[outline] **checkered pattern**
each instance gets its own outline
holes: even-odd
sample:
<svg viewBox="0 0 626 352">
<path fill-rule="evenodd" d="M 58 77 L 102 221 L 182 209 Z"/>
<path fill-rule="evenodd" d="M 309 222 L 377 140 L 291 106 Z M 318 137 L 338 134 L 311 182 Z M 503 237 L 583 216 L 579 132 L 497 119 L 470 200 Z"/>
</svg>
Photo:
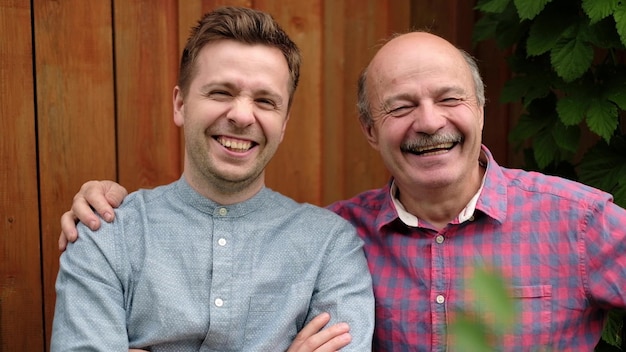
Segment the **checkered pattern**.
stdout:
<svg viewBox="0 0 626 352">
<path fill-rule="evenodd" d="M 462 223 L 455 221 L 439 232 L 422 221 L 418 228 L 406 226 L 399 218 L 390 196 L 390 184 L 383 188 L 365 192 L 351 199 L 332 204 L 329 208 L 353 223 L 365 242 L 365 249 L 375 288 L 376 308 L 375 351 L 444 351 L 452 344 L 445 327 L 458 316 L 458 311 L 473 311 L 476 305 L 466 284 L 477 264 L 481 263 L 501 273 L 510 285 L 510 291 L 519 310 L 515 327 L 504 336 L 494 341 L 494 350 L 515 351 L 551 350 L 556 351 L 592 351 L 600 336 L 606 311 L 610 307 L 626 308 L 626 211 L 613 203 L 610 195 L 577 183 L 536 173 L 504 168 L 497 164 L 485 146 L 482 151 L 488 159 L 485 181 L 473 218 Z M 489 301 L 480 306 L 489 308 Z"/>
</svg>

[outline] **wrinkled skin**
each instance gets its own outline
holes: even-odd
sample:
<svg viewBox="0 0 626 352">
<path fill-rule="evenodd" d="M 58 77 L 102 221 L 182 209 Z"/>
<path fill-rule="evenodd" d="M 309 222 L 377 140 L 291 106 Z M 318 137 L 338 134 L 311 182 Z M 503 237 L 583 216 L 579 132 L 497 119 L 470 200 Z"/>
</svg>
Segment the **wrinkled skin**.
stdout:
<svg viewBox="0 0 626 352">
<path fill-rule="evenodd" d="M 379 151 L 386 166 L 393 176 L 400 193 L 400 200 L 409 212 L 441 228 L 457 215 L 479 188 L 483 172 L 478 163 L 484 118 L 483 107 L 477 102 L 474 83 L 469 67 L 457 48 L 441 38 L 425 32 L 415 32 L 400 36 L 390 41 L 375 55 L 367 71 L 366 90 L 373 122 L 369 125 L 362 123 L 362 129 L 370 145 Z"/>
</svg>

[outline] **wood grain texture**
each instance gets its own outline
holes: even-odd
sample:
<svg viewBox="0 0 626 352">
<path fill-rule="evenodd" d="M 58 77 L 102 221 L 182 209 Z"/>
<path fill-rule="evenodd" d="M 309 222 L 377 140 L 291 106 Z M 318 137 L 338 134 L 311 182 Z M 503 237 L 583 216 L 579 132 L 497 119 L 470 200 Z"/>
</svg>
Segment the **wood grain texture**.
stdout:
<svg viewBox="0 0 626 352">
<path fill-rule="evenodd" d="M 35 62 L 39 156 L 40 203 L 41 209 L 41 237 L 43 260 L 44 308 L 47 344 L 49 342 L 55 299 L 54 285 L 58 269 L 58 258 L 57 239 L 60 231 L 59 218 L 71 203 L 73 195 L 84 181 L 91 179 L 115 179 L 116 174 L 115 149 L 115 113 L 111 3 L 107 1 L 94 1 L 70 0 L 64 1 L 34 0 Z"/>
<path fill-rule="evenodd" d="M 345 190 L 345 179 L 346 167 L 344 160 L 346 156 L 343 146 L 345 132 L 345 121 L 354 115 L 345 116 L 345 107 L 353 105 L 355 94 L 349 94 L 353 90 L 353 82 L 347 81 L 344 73 L 347 65 L 354 65 L 347 58 L 345 39 L 345 22 L 346 0 L 325 0 L 324 5 L 323 53 L 322 90 L 323 107 L 322 114 L 322 137 L 320 146 L 323 159 L 322 178 L 322 204 L 327 205 L 338 199 L 344 198 Z"/>
<path fill-rule="evenodd" d="M 36 135 L 34 95 L 34 87 L 32 77 L 31 9 L 29 3 L 22 1 L 7 1 L 0 3 L 0 33 L 11 33 L 10 37 L 4 36 L 0 43 L 0 113 L 2 136 L 0 142 L 0 221 L 0 351 L 40 351 L 44 349 L 44 332 L 43 328 L 41 276 L 40 265 L 39 226 Z"/>
<path fill-rule="evenodd" d="M 0 112 L 2 116 L 0 199 L 0 351 L 44 351 L 49 343 L 55 299 L 54 286 L 58 269 L 59 253 L 57 249 L 60 215 L 69 208 L 72 198 L 83 182 L 92 179 L 116 179 L 131 191 L 141 187 L 149 188 L 178 179 L 182 170 L 184 143 L 180 129 L 172 121 L 172 91 L 177 79 L 179 57 L 190 30 L 202 14 L 224 5 L 244 6 L 270 12 L 300 47 L 303 57 L 301 76 L 284 141 L 267 169 L 266 185 L 299 201 L 324 205 L 385 184 L 390 177 L 377 152 L 368 144 L 361 131 L 356 114 L 356 81 L 382 41 L 393 33 L 427 26 L 477 56 L 487 84 L 488 103 L 484 139 L 502 164 L 506 164 L 511 153 L 505 137 L 518 112 L 513 105 L 500 106 L 498 102 L 500 87 L 509 74 L 501 54 L 487 43 L 473 48 L 470 41 L 475 1 L 455 0 L 332 0 L 291 1 L 275 0 L 94 0 L 7 0 L 0 2 L 0 31 L 11 34 L 0 43 Z"/>
<path fill-rule="evenodd" d="M 180 129 L 173 123 L 173 91 L 178 75 L 178 3 L 174 0 L 161 1 L 141 0 L 115 2 L 114 9 L 115 56 L 116 70 L 115 74 L 117 115 L 117 159 L 119 171 L 119 182 L 127 187 L 129 191 L 169 183 L 179 178 L 182 171 L 182 150 Z"/>
<path fill-rule="evenodd" d="M 283 142 L 266 170 L 266 182 L 267 186 L 298 201 L 316 204 L 321 204 L 321 137 L 322 101 L 321 96 L 322 50 L 322 33 L 321 2 L 317 0 L 294 2 L 281 2 L 273 0 L 255 0 L 254 8 L 270 13 L 298 46 L 303 57 L 299 84 L 296 92 Z"/>
<path fill-rule="evenodd" d="M 339 195 L 339 199 L 350 197 L 368 189 L 382 187 L 389 180 L 389 175 L 377 151 L 369 145 L 361 130 L 356 111 L 356 95 L 357 87 L 356 83 L 361 72 L 369 62 L 379 47 L 382 40 L 397 32 L 407 31 L 410 21 L 409 12 L 405 10 L 409 3 L 405 1 L 370 1 L 346 0 L 344 11 L 345 22 L 343 29 L 346 36 L 344 54 L 346 63 L 344 71 L 344 79 L 348 94 L 342 109 L 342 115 L 344 126 L 343 144 L 340 148 L 345 152 L 344 165 L 343 194 Z"/>
</svg>

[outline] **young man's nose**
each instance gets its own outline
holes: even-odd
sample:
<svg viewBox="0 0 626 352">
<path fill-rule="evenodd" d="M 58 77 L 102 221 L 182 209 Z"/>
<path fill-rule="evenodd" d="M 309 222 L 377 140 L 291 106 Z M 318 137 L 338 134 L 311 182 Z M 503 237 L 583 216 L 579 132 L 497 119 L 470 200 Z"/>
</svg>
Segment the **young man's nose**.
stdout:
<svg viewBox="0 0 626 352">
<path fill-rule="evenodd" d="M 247 99 L 239 98 L 233 100 L 232 105 L 227 115 L 227 117 L 231 122 L 239 127 L 244 127 L 248 126 L 254 122 L 255 118 L 254 113 L 255 109 L 254 102 Z"/>
</svg>

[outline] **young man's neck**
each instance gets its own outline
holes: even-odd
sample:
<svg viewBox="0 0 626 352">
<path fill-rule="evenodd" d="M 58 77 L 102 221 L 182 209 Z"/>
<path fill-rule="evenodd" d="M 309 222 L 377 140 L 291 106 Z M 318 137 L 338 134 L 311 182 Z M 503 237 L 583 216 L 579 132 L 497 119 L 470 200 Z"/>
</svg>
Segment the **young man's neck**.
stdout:
<svg viewBox="0 0 626 352">
<path fill-rule="evenodd" d="M 255 196 L 264 186 L 264 174 L 259 175 L 256 179 L 244 182 L 236 183 L 221 180 L 201 178 L 195 178 L 187 173 L 183 173 L 185 179 L 195 191 L 207 198 L 221 205 L 230 205 L 243 202 L 248 200 Z"/>
</svg>

